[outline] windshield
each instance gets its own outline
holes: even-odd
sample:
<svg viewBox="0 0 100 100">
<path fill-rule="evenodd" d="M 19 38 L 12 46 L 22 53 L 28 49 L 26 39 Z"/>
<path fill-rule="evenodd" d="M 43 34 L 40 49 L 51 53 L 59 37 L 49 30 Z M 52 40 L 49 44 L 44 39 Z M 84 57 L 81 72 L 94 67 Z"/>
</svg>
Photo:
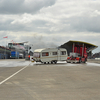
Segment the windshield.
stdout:
<svg viewBox="0 0 100 100">
<path fill-rule="evenodd" d="M 36 52 L 35 52 L 33 56 L 34 57 L 40 57 L 40 53 Z"/>
</svg>

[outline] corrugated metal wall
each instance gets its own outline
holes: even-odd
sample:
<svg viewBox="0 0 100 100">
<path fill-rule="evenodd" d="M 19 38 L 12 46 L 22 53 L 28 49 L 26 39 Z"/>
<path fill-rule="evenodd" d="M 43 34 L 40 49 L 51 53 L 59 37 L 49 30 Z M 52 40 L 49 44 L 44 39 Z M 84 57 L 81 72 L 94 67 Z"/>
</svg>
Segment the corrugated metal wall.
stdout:
<svg viewBox="0 0 100 100">
<path fill-rule="evenodd" d="M 6 48 L 5 50 L 5 47 L 1 47 L 0 45 L 0 59 L 10 59 L 10 52 L 12 52 L 8 49 Z"/>
</svg>

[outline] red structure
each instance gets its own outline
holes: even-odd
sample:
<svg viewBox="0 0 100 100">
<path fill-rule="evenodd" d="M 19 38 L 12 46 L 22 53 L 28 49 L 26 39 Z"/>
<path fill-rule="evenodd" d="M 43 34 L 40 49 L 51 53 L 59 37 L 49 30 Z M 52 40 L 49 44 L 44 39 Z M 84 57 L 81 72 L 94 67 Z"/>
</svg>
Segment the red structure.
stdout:
<svg viewBox="0 0 100 100">
<path fill-rule="evenodd" d="M 93 50 L 99 46 L 96 46 L 96 45 L 81 41 L 68 41 L 68 42 L 60 46 L 62 48 L 66 48 L 68 53 L 67 63 L 68 62 L 72 62 L 73 64 L 73 62 L 77 63 L 81 63 L 81 62 L 85 63 L 87 61 L 87 57 L 90 56 L 91 56 L 92 53 L 92 49 Z"/>
<path fill-rule="evenodd" d="M 77 63 L 75 62 L 81 63 L 81 62 L 85 63 L 87 60 L 87 50 L 86 45 L 84 48 L 84 44 L 82 45 L 75 45 L 73 42 L 73 45 L 72 52 L 71 52 L 69 57 L 67 58 L 67 62 L 73 62 Z"/>
</svg>

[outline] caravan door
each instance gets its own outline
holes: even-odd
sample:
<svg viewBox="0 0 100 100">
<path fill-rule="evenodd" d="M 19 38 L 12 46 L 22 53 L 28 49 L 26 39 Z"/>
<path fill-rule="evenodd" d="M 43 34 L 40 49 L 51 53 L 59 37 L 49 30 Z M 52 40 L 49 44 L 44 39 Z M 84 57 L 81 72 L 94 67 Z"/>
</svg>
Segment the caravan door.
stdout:
<svg viewBox="0 0 100 100">
<path fill-rule="evenodd" d="M 59 48 L 57 54 L 58 54 L 57 57 L 58 61 L 62 60 L 61 59 L 61 52 Z"/>
</svg>

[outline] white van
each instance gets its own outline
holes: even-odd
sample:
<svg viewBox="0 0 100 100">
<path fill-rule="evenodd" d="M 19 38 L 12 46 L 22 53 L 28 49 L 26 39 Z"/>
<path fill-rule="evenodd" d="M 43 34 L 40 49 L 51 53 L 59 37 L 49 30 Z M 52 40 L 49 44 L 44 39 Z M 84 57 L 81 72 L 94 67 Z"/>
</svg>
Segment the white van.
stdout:
<svg viewBox="0 0 100 100">
<path fill-rule="evenodd" d="M 66 61 L 68 56 L 67 54 L 67 50 L 63 48 L 46 48 L 44 49 L 37 49 L 34 51 L 33 58 L 34 61 L 44 63 L 44 64 L 49 63 L 47 64 L 52 63 L 57 63 L 57 61 Z"/>
</svg>

